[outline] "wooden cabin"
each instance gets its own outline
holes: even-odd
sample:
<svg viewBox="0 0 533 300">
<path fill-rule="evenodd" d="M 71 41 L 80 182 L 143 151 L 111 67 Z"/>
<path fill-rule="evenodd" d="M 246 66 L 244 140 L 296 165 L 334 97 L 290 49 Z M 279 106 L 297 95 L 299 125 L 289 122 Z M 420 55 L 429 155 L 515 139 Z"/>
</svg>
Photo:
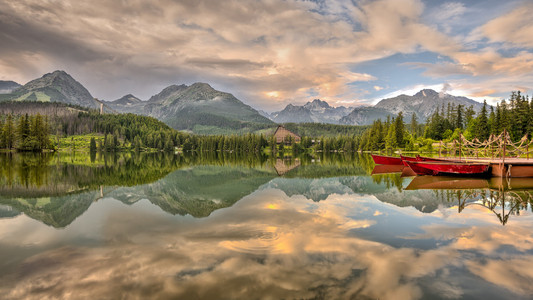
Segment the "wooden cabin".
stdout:
<svg viewBox="0 0 533 300">
<path fill-rule="evenodd" d="M 301 137 L 298 135 L 290 131 L 281 125 L 280 124 L 274 133 L 274 137 L 276 138 L 276 143 L 279 144 L 285 141 L 288 136 L 290 136 L 293 140 L 293 141 L 297 143 L 301 142 Z"/>
</svg>

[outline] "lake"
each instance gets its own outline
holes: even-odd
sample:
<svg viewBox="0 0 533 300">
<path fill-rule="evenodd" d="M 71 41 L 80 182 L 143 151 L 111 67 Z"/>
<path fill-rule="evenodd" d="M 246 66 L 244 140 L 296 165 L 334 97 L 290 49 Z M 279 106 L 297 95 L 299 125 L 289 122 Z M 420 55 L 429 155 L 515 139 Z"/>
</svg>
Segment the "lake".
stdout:
<svg viewBox="0 0 533 300">
<path fill-rule="evenodd" d="M 5 154 L 0 154 L 0 292 L 1 299 L 35 299 L 58 298 L 85 299 L 469 299 L 530 299 L 533 295 L 533 218 L 531 210 L 533 198 L 533 179 L 462 179 L 430 176 L 410 177 L 398 170 L 375 169 L 370 156 L 360 154 L 273 159 L 258 155 L 245 157 L 229 154 L 176 155 L 152 154 Z"/>
</svg>

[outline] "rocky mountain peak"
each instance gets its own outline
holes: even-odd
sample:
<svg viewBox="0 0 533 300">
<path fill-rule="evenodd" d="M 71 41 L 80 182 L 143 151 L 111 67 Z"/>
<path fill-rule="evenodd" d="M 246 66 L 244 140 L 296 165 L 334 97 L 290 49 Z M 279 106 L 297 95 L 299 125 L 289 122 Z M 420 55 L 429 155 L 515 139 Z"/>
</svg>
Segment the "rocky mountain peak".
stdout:
<svg viewBox="0 0 533 300">
<path fill-rule="evenodd" d="M 435 97 L 439 95 L 439 93 L 431 89 L 423 89 L 414 95 L 414 96 L 419 97 Z"/>
<path fill-rule="evenodd" d="M 307 102 L 304 106 L 305 108 L 313 110 L 316 109 L 324 109 L 331 108 L 331 106 L 325 101 L 323 101 L 319 99 L 315 99 L 311 102 Z"/>
<path fill-rule="evenodd" d="M 128 94 L 112 102 L 114 104 L 127 105 L 131 105 L 142 102 L 143 101 L 131 94 Z"/>
<path fill-rule="evenodd" d="M 187 86 L 183 84 L 181 85 L 171 85 L 163 89 L 162 91 L 155 95 L 151 97 L 148 101 L 151 102 L 156 102 L 166 98 L 175 93 L 179 91 L 186 90 Z"/>
<path fill-rule="evenodd" d="M 207 91 L 214 91 L 214 88 L 213 88 L 207 83 L 198 82 L 193 84 L 190 87 L 194 89 L 197 89 Z"/>
<path fill-rule="evenodd" d="M 34 101 L 55 102 L 59 102 L 93 108 L 100 108 L 100 103 L 96 102 L 92 96 L 86 88 L 67 73 L 61 70 L 58 70 L 51 73 L 47 73 L 40 78 L 31 81 L 16 90 L 11 100 L 20 101 Z"/>
<path fill-rule="evenodd" d="M 301 106 L 289 104 L 281 111 L 267 115 L 270 119 L 278 123 L 283 123 L 290 122 L 299 123 L 306 122 L 323 123 L 338 124 L 340 119 L 350 113 L 352 109 L 341 106 L 339 107 L 332 107 L 325 101 L 318 99 L 313 99 L 315 100 L 306 103 L 305 105 Z"/>
</svg>

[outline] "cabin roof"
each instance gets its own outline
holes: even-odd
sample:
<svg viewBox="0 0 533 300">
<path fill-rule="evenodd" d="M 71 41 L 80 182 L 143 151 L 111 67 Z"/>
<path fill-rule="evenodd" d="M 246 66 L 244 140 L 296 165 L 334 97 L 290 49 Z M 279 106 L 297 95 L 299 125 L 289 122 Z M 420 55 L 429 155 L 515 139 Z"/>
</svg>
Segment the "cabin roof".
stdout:
<svg viewBox="0 0 533 300">
<path fill-rule="evenodd" d="M 278 127 L 274 133 L 274 136 L 281 135 L 284 137 L 288 135 L 290 135 L 294 137 L 300 137 L 299 135 L 287 129 L 283 126 L 282 125 L 278 125 Z"/>
</svg>

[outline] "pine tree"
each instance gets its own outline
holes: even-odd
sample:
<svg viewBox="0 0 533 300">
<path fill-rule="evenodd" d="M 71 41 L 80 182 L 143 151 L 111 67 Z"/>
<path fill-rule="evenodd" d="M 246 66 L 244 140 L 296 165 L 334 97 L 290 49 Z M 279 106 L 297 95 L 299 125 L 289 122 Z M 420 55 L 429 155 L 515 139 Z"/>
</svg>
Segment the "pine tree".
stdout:
<svg viewBox="0 0 533 300">
<path fill-rule="evenodd" d="M 25 146 L 28 141 L 27 141 L 30 134 L 30 126 L 28 113 L 24 115 L 19 118 L 19 123 L 17 127 L 18 140 L 19 146 L 20 149 L 25 148 Z"/>
<path fill-rule="evenodd" d="M 2 149 L 6 147 L 5 144 L 4 127 L 4 123 L 2 119 L 0 117 L 0 149 Z"/>
<path fill-rule="evenodd" d="M 138 152 L 140 151 L 142 146 L 140 137 L 137 135 L 136 135 L 133 141 L 135 151 Z"/>
<path fill-rule="evenodd" d="M 476 120 L 475 132 L 473 132 L 474 136 L 478 138 L 479 140 L 483 141 L 489 138 L 489 128 L 487 114 L 487 104 L 485 100 L 482 108 Z"/>
<path fill-rule="evenodd" d="M 396 145 L 399 147 L 404 147 L 404 136 L 405 126 L 403 120 L 403 113 L 399 112 L 398 116 L 396 117 L 394 125 L 395 133 L 394 133 L 396 141 Z"/>
<path fill-rule="evenodd" d="M 418 127 L 418 123 L 417 118 L 415 113 L 413 111 L 410 124 L 410 131 L 413 136 L 417 136 Z"/>
<path fill-rule="evenodd" d="M 488 126 L 489 136 L 491 135 L 489 134 L 494 134 L 496 130 L 495 131 L 497 120 L 496 121 L 496 116 L 493 105 L 492 107 L 491 105 L 490 113 L 488 121 Z"/>
<path fill-rule="evenodd" d="M 474 119 L 475 113 L 473 106 L 472 104 L 471 106 L 467 108 L 465 112 L 465 116 L 466 124 L 463 124 L 463 126 L 469 126 L 471 121 Z"/>
<path fill-rule="evenodd" d="M 11 149 L 14 147 L 15 139 L 15 130 L 13 122 L 13 118 L 11 114 L 9 114 L 4 125 L 3 136 L 4 134 L 4 141 L 3 143 L 7 149 Z"/>
<path fill-rule="evenodd" d="M 89 150 L 91 153 L 96 152 L 96 142 L 94 137 L 91 137 L 90 141 L 90 145 Z"/>
<path fill-rule="evenodd" d="M 385 139 L 385 148 L 390 150 L 398 148 L 398 146 L 396 134 L 396 122 L 394 122 L 389 128 L 387 135 Z"/>
<path fill-rule="evenodd" d="M 459 104 L 457 107 L 456 119 L 455 125 L 454 123 L 455 128 L 463 129 L 464 124 L 463 115 L 463 106 Z"/>
<path fill-rule="evenodd" d="M 174 150 L 174 145 L 172 140 L 169 135 L 165 143 L 164 150 L 164 151 L 169 152 L 175 151 Z"/>
</svg>

